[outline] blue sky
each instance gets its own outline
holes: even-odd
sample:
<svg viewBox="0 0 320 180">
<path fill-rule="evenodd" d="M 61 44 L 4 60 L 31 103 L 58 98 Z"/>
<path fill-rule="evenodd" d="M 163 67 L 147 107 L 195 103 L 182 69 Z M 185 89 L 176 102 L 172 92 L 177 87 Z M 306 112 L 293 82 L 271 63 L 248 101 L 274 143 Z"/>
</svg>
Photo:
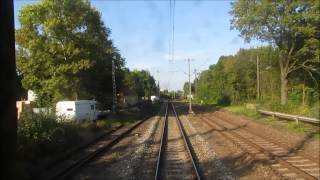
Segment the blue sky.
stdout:
<svg viewBox="0 0 320 180">
<path fill-rule="evenodd" d="M 172 46 L 172 24 L 170 20 L 170 1 L 163 0 L 153 1 L 131 0 L 98 0 L 91 1 L 91 5 L 97 8 L 101 13 L 102 19 L 107 27 L 111 29 L 111 38 L 118 49 L 126 60 L 126 66 L 132 69 L 146 69 L 159 81 L 161 89 L 166 89 L 173 90 L 182 89 L 184 82 L 188 80 L 188 76 L 184 73 L 188 72 L 186 59 L 191 57 L 191 72 L 196 68 L 198 72 L 208 68 L 210 64 L 215 64 L 220 56 L 234 54 L 241 48 L 247 48 L 256 46 L 262 44 L 258 42 L 245 43 L 236 30 L 230 30 L 230 17 L 229 12 L 231 8 L 230 1 L 218 1 L 184 0 L 186 1 L 179 0 L 175 2 L 174 23 L 175 28 L 174 35 L 174 61 L 170 60 L 172 55 L 170 50 Z M 18 18 L 18 11 L 25 4 L 38 2 L 37 1 L 15 0 L 15 19 L 16 29 L 19 25 Z M 192 79 L 195 78 L 193 73 Z"/>
</svg>

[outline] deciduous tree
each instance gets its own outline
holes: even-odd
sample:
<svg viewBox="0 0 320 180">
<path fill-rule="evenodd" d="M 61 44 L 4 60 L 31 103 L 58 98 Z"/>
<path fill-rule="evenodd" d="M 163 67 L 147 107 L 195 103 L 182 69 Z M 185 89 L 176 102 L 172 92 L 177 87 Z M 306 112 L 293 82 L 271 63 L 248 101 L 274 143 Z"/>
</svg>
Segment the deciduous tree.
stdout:
<svg viewBox="0 0 320 180">
<path fill-rule="evenodd" d="M 20 28 L 16 31 L 17 49 L 17 62 L 18 70 L 22 77 L 22 83 L 25 88 L 33 90 L 37 94 L 39 105 L 47 105 L 55 101 L 63 99 L 100 98 L 102 93 L 108 94 L 108 91 L 112 91 L 112 88 L 107 88 L 104 86 L 111 87 L 111 61 L 115 56 L 117 63 L 118 70 L 122 68 L 124 61 L 117 52 L 109 38 L 110 30 L 102 23 L 100 13 L 90 5 L 89 1 L 77 0 L 43 0 L 43 1 L 22 7 L 19 13 Z"/>
<path fill-rule="evenodd" d="M 319 46 L 320 41 L 319 20 L 319 1 L 309 0 L 303 0 L 289 1 L 289 0 L 273 1 L 261 0 L 255 1 L 240 0 L 233 3 L 231 13 L 233 17 L 231 21 L 231 27 L 239 30 L 242 37 L 249 41 L 254 38 L 270 43 L 279 48 L 280 52 L 279 64 L 280 68 L 281 86 L 281 103 L 286 105 L 288 97 L 288 77 L 290 73 L 299 69 L 305 69 L 312 78 L 314 73 L 320 73 Z M 314 79 L 317 84 L 317 80 L 314 77 Z"/>
</svg>

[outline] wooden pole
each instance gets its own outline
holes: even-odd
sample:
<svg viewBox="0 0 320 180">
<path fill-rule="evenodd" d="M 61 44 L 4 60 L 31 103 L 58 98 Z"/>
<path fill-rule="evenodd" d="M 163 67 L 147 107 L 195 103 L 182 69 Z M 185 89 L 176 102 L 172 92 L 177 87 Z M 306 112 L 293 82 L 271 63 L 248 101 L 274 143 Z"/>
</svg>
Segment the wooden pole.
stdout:
<svg viewBox="0 0 320 180">
<path fill-rule="evenodd" d="M 190 63 L 191 59 L 187 59 L 188 63 L 188 69 L 189 83 L 189 113 L 193 113 L 192 106 L 192 100 L 191 95 L 192 97 L 191 88 L 191 78 L 190 67 Z"/>
<path fill-rule="evenodd" d="M 194 69 L 195 78 L 194 83 L 194 95 L 196 98 L 197 94 L 197 71 L 198 70 Z"/>
<path fill-rule="evenodd" d="M 257 65 L 256 64 L 257 68 L 256 66 L 257 70 L 257 100 L 260 100 L 260 79 L 259 64 L 259 56 L 257 55 L 256 63 Z"/>
</svg>

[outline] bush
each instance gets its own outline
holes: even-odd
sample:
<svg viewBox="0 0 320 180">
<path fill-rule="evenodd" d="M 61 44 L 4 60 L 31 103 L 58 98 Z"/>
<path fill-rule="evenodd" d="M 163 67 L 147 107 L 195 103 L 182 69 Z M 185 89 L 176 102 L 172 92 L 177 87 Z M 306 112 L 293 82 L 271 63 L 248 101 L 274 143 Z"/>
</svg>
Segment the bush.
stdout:
<svg viewBox="0 0 320 180">
<path fill-rule="evenodd" d="M 304 106 L 299 103 L 300 104 L 295 104 L 295 103 L 289 100 L 287 104 L 285 105 L 281 105 L 281 103 L 272 101 L 263 103 L 259 105 L 259 109 L 261 109 L 273 111 L 286 113 L 294 115 L 300 115 L 304 116 L 311 117 L 319 118 L 319 105 L 320 104 L 316 103 L 312 105 L 304 105 Z"/>
<path fill-rule="evenodd" d="M 218 99 L 217 103 L 219 104 L 217 105 L 225 106 L 229 106 L 231 104 L 231 100 L 229 96 L 227 95 L 223 95 L 222 97 Z"/>
<path fill-rule="evenodd" d="M 69 123 L 60 123 L 56 122 L 56 118 L 54 115 L 44 114 L 33 114 L 29 112 L 24 113 L 18 123 L 18 128 L 17 132 L 18 140 L 18 154 L 20 155 L 19 159 L 28 160 L 32 160 L 36 158 L 40 157 L 51 152 L 55 152 L 61 150 L 66 143 L 72 138 L 76 139 L 77 133 L 75 127 Z"/>
</svg>

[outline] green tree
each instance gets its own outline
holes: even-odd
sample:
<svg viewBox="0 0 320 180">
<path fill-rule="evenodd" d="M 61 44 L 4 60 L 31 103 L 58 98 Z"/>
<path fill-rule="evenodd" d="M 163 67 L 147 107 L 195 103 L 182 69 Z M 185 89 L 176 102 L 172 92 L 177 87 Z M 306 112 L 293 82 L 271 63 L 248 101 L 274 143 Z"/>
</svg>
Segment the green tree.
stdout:
<svg viewBox="0 0 320 180">
<path fill-rule="evenodd" d="M 260 80 L 261 82 L 260 91 L 264 98 L 271 96 L 276 96 L 273 91 L 277 92 L 277 87 L 273 84 L 278 77 L 276 73 L 269 73 L 272 72 L 277 72 L 278 66 L 276 63 L 276 50 L 270 46 L 265 47 L 246 49 L 240 49 L 237 54 L 230 56 L 221 56 L 219 59 L 217 64 L 211 65 L 208 70 L 201 72 L 197 85 L 197 99 L 201 100 L 206 103 L 216 103 L 221 99 L 230 99 L 233 103 L 249 101 L 257 98 L 257 90 L 256 83 L 257 79 L 256 64 L 256 57 L 259 56 L 260 62 L 259 64 L 260 68 Z M 270 87 L 274 90 L 270 93 Z"/>
<path fill-rule="evenodd" d="M 109 39 L 110 30 L 104 26 L 99 12 L 90 5 L 89 1 L 77 0 L 44 0 L 40 2 L 22 7 L 19 13 L 20 28 L 16 31 L 17 49 L 17 67 L 23 78 L 22 83 L 25 88 L 33 90 L 37 94 L 39 105 L 47 105 L 53 102 L 63 99 L 94 98 L 101 99 L 100 95 L 96 96 L 96 92 L 106 90 L 100 84 L 110 84 L 111 80 L 111 58 L 117 54 L 118 65 L 120 70 L 124 60 L 120 58 Z"/>
<path fill-rule="evenodd" d="M 289 1 L 288 0 L 274 1 L 261 0 L 255 1 L 239 0 L 239 1 L 232 3 L 232 9 L 231 13 L 233 16 L 231 23 L 232 28 L 239 30 L 242 37 L 249 42 L 252 38 L 256 38 L 262 41 L 268 42 L 278 47 L 280 51 L 279 65 L 280 67 L 281 91 L 281 103 L 286 105 L 288 97 L 288 80 L 289 74 L 299 69 L 305 69 L 312 78 L 314 73 L 319 73 L 319 42 L 319 1 L 310 0 L 306 1 L 305 0 Z"/>
<path fill-rule="evenodd" d="M 155 79 L 151 76 L 149 72 L 144 70 L 138 71 L 139 70 L 134 70 L 132 71 L 127 71 L 124 78 L 124 87 L 129 89 L 136 93 L 138 96 L 139 97 L 148 97 L 148 98 L 152 95 L 158 94 L 157 93 L 157 86 L 155 82 Z"/>
<path fill-rule="evenodd" d="M 185 82 L 183 87 L 183 91 L 186 98 L 190 93 L 189 86 L 189 82 Z M 191 94 L 194 94 L 195 86 L 194 88 L 194 83 L 191 83 Z"/>
</svg>

